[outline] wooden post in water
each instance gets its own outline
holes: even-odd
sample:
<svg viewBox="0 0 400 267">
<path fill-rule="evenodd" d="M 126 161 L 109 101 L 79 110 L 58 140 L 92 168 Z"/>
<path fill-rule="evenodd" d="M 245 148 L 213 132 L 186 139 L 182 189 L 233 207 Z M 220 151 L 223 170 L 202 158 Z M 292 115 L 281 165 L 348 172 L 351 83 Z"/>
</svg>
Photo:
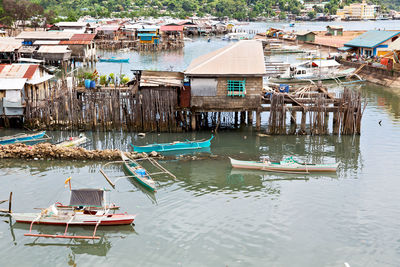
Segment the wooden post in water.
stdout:
<svg viewBox="0 0 400 267">
<path fill-rule="evenodd" d="M 333 134 L 337 135 L 338 133 L 339 135 L 339 112 L 337 109 L 335 112 L 334 110 L 333 119 Z M 335 104 L 334 106 L 337 108 L 339 107 Z"/>
<path fill-rule="evenodd" d="M 259 131 L 261 130 L 261 111 L 258 109 L 257 108 L 256 115 L 256 130 Z"/>
<path fill-rule="evenodd" d="M 191 127 L 194 132 L 196 129 L 196 116 L 194 111 L 192 111 L 191 116 Z"/>
<path fill-rule="evenodd" d="M 306 112 L 304 109 L 302 112 L 301 122 L 300 131 L 299 129 L 299 134 L 302 135 L 306 134 Z"/>
<path fill-rule="evenodd" d="M 239 118 L 239 113 L 238 112 L 234 112 L 234 126 L 237 127 Z"/>
<path fill-rule="evenodd" d="M 245 124 L 246 120 L 246 111 L 241 111 L 240 114 L 240 123 L 241 125 Z"/>
<path fill-rule="evenodd" d="M 296 133 L 297 121 L 297 116 L 296 118 L 297 112 L 292 110 L 291 112 L 290 125 L 290 134 L 294 134 Z"/>
<path fill-rule="evenodd" d="M 249 110 L 248 112 L 247 110 L 247 123 L 248 125 L 252 125 L 253 123 L 253 111 Z"/>
</svg>

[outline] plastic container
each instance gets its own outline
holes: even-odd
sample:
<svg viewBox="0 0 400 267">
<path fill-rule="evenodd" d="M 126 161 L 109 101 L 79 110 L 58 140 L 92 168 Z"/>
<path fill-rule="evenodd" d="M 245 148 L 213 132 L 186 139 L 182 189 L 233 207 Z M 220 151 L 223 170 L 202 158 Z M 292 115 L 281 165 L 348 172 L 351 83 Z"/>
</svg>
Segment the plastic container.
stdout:
<svg viewBox="0 0 400 267">
<path fill-rule="evenodd" d="M 91 85 L 91 80 L 87 79 L 86 78 L 84 82 L 85 88 L 89 89 Z"/>
<path fill-rule="evenodd" d="M 94 80 L 90 82 L 90 88 L 94 89 L 96 86 L 96 82 Z"/>
<path fill-rule="evenodd" d="M 146 176 L 146 172 L 145 169 L 140 168 L 140 169 L 135 170 L 136 174 L 137 174 L 141 176 Z"/>
</svg>

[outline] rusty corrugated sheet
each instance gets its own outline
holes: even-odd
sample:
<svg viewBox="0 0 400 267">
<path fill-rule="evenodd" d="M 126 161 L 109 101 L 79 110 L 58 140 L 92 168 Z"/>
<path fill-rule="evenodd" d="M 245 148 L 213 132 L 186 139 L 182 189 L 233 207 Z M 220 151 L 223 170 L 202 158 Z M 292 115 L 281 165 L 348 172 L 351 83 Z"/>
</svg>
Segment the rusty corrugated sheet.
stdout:
<svg viewBox="0 0 400 267">
<path fill-rule="evenodd" d="M 31 79 L 39 66 L 40 65 L 29 65 L 29 66 L 23 77 L 24 78 Z"/>
<path fill-rule="evenodd" d="M 86 45 L 91 44 L 92 41 L 88 41 L 78 40 L 76 41 L 70 40 L 66 41 L 62 41 L 61 40 L 60 45 Z"/>
<path fill-rule="evenodd" d="M 0 75 L 1 73 L 5 67 L 4 63 L 3 65 L 2 63 L 0 66 Z"/>
<path fill-rule="evenodd" d="M 95 38 L 96 34 L 74 34 L 70 39 L 70 41 L 91 41 Z"/>
</svg>

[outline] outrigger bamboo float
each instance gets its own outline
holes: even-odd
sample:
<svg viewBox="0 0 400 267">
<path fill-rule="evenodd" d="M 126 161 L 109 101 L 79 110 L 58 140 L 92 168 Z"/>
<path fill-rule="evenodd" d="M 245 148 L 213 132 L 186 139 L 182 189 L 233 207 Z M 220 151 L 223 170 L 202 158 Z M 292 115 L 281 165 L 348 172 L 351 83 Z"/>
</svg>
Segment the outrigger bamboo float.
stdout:
<svg viewBox="0 0 400 267">
<path fill-rule="evenodd" d="M 171 176 L 174 180 L 177 177 L 174 175 L 152 158 L 148 157 L 133 160 L 129 158 L 122 152 L 120 154 L 123 161 L 118 161 L 106 163 L 100 170 L 100 172 L 105 178 L 110 185 L 115 189 L 115 183 L 119 180 L 125 178 L 133 178 L 144 188 L 152 192 L 156 192 L 157 188 L 156 184 L 152 177 L 152 176 L 164 174 Z M 103 170 L 107 165 L 116 163 L 123 163 L 123 168 L 128 174 L 128 176 L 115 177 L 115 180 L 113 181 L 108 177 L 107 173 Z M 151 164 L 154 168 L 158 170 L 158 171 L 151 173 L 138 163 L 140 161 L 146 161 Z"/>
<path fill-rule="evenodd" d="M 56 144 L 57 146 L 68 147 L 75 147 L 83 144 L 87 142 L 87 137 L 82 133 L 78 136 L 74 137 L 70 137 L 69 140 L 64 141 L 57 144 Z"/>
<path fill-rule="evenodd" d="M 154 151 L 159 152 L 173 151 L 180 150 L 191 150 L 205 148 L 210 147 L 211 143 L 211 139 L 212 140 L 214 136 L 212 135 L 210 139 L 206 140 L 192 141 L 187 140 L 185 141 L 177 141 L 169 143 L 153 144 L 142 146 L 136 146 L 132 144 L 131 145 L 133 148 L 135 152 L 146 152 L 146 153 Z"/>
<path fill-rule="evenodd" d="M 232 166 L 234 168 L 251 169 L 267 171 L 274 172 L 297 173 L 323 172 L 336 172 L 337 168 L 339 164 L 338 163 L 330 164 L 312 164 L 302 163 L 294 160 L 293 157 L 289 157 L 284 160 L 279 162 L 272 162 L 268 160 L 260 161 L 246 161 L 236 160 L 232 158 L 229 158 Z"/>
<path fill-rule="evenodd" d="M 2 137 L 0 139 L 0 145 L 5 145 L 17 143 L 19 143 L 40 142 L 45 140 L 52 139 L 48 136 L 47 136 L 45 131 L 35 133 L 31 134 L 20 133 L 15 135 Z"/>
<path fill-rule="evenodd" d="M 119 214 L 111 213 L 109 206 L 105 204 L 105 192 L 101 189 L 75 189 L 71 191 L 70 202 L 68 206 L 64 206 L 60 203 L 56 203 L 45 209 L 42 209 L 40 213 L 11 213 L 11 216 L 19 223 L 30 223 L 30 232 L 23 235 L 27 236 L 37 237 L 56 238 L 85 239 L 101 239 L 96 234 L 98 226 L 124 225 L 128 225 L 133 223 L 135 216 L 124 213 Z M 44 234 L 33 234 L 32 231 L 33 224 L 62 225 L 66 226 L 64 234 L 60 235 Z M 96 226 L 92 236 L 77 236 L 67 235 L 67 230 L 70 225 L 85 225 Z"/>
</svg>

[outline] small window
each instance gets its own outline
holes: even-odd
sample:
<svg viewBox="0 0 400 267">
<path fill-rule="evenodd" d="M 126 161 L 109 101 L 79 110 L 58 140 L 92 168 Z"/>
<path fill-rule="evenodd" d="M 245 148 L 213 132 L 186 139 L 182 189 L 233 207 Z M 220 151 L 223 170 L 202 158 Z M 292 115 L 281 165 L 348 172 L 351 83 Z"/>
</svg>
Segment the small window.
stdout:
<svg viewBox="0 0 400 267">
<path fill-rule="evenodd" d="M 228 91 L 227 95 L 230 96 L 239 96 L 244 97 L 246 92 L 245 87 L 245 80 L 240 81 L 232 80 L 228 80 L 228 85 L 227 87 Z"/>
<path fill-rule="evenodd" d="M 298 72 L 297 70 L 297 74 L 301 74 L 302 73 L 300 69 Z"/>
<path fill-rule="evenodd" d="M 304 70 L 302 70 L 302 74 L 306 74 L 306 71 Z"/>
</svg>

